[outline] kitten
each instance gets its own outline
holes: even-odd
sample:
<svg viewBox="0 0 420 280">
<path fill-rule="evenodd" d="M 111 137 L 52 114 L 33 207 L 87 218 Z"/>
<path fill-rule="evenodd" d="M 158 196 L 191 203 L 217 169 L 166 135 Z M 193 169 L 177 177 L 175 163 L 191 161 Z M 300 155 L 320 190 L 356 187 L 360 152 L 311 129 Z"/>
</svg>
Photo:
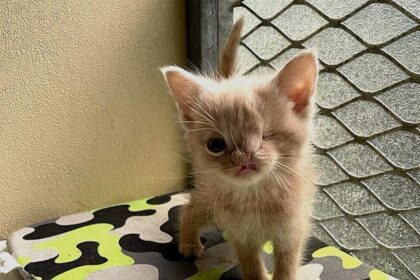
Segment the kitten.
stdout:
<svg viewBox="0 0 420 280">
<path fill-rule="evenodd" d="M 312 116 L 312 102 L 318 74 L 318 62 L 315 54 L 310 51 L 303 51 L 289 61 L 283 69 L 267 76 L 240 76 L 235 73 L 236 54 L 243 22 L 239 20 L 235 24 L 221 56 L 219 74 L 215 77 L 208 77 L 191 73 L 177 67 L 169 66 L 161 69 L 171 93 L 176 100 L 193 164 L 196 187 L 191 193 L 191 200 L 183 209 L 181 217 L 179 250 L 185 257 L 198 256 L 204 251 L 199 236 L 199 230 L 206 225 L 216 226 L 225 232 L 234 246 L 243 271 L 244 279 L 268 279 L 259 254 L 262 246 L 268 240 L 272 240 L 274 251 L 274 274 L 272 279 L 295 279 L 305 241 L 309 235 L 312 203 L 316 188 L 311 180 L 314 174 L 311 162 L 311 151 L 309 143 L 310 127 Z"/>
</svg>

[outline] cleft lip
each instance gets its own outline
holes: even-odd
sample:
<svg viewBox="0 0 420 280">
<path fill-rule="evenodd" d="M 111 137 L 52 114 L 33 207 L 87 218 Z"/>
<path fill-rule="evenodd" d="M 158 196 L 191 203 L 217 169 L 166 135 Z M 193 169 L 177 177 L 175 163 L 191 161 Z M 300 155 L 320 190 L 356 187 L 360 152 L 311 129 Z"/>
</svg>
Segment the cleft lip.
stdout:
<svg viewBox="0 0 420 280">
<path fill-rule="evenodd" d="M 240 171 L 249 170 L 255 171 L 256 169 L 256 164 L 254 163 L 247 163 L 249 164 L 241 165 L 240 167 Z"/>
<path fill-rule="evenodd" d="M 257 168 L 256 164 L 254 163 L 250 163 L 246 164 L 243 164 L 239 166 L 239 169 L 236 174 L 238 176 L 245 176 L 252 173 L 256 172 Z"/>
</svg>

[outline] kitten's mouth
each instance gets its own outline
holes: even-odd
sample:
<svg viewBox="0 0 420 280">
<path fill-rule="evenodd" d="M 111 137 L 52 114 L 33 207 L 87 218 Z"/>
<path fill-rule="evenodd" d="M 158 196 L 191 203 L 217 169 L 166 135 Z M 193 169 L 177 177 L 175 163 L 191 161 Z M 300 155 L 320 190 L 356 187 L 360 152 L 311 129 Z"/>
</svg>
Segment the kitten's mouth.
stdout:
<svg viewBox="0 0 420 280">
<path fill-rule="evenodd" d="M 256 164 L 252 163 L 248 163 L 250 164 L 241 165 L 239 171 L 238 169 L 237 175 L 243 176 L 251 173 L 255 172 L 257 168 Z"/>
</svg>

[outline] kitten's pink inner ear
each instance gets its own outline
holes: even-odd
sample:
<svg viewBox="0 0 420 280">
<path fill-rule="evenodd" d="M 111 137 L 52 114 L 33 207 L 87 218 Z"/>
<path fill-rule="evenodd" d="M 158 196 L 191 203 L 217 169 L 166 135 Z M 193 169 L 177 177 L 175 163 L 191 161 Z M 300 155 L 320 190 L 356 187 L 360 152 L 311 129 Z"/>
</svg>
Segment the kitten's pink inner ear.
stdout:
<svg viewBox="0 0 420 280">
<path fill-rule="evenodd" d="M 306 112 L 310 99 L 314 92 L 316 84 L 318 72 L 318 64 L 316 56 L 313 52 L 305 51 L 291 59 L 287 64 L 275 78 L 277 87 L 279 87 L 280 91 L 286 93 L 290 101 L 294 102 L 294 111 L 299 114 Z"/>
<path fill-rule="evenodd" d="M 182 119 L 186 121 L 192 121 L 192 110 L 191 108 L 193 100 L 196 99 L 200 91 L 200 86 L 196 83 L 194 75 L 182 69 L 177 67 L 169 66 L 161 69 L 171 93 L 174 97 L 176 101 L 181 114 Z"/>
</svg>

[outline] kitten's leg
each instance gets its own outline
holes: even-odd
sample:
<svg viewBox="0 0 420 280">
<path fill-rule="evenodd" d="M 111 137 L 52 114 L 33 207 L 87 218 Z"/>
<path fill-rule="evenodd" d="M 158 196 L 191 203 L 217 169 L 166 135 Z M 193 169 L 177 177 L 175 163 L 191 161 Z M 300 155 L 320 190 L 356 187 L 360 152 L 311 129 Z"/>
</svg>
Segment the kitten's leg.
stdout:
<svg viewBox="0 0 420 280">
<path fill-rule="evenodd" d="M 272 280 L 296 280 L 297 274 L 298 269 L 300 264 L 302 249 L 303 244 L 299 244 L 296 248 L 288 251 L 282 251 L 280 247 L 274 244 L 274 272 Z"/>
<path fill-rule="evenodd" d="M 206 222 L 206 218 L 202 216 L 203 212 L 203 206 L 192 201 L 184 207 L 181 216 L 180 234 L 179 247 L 179 251 L 183 256 L 188 258 L 192 256 L 197 257 L 201 255 L 203 251 L 204 247 L 201 243 L 199 233 L 200 229 Z"/>
<path fill-rule="evenodd" d="M 255 246 L 255 244 L 251 244 L 247 245 L 237 242 L 233 241 L 233 242 L 239 262 L 240 262 L 244 278 L 244 280 L 268 280 L 268 279 L 264 265 L 259 254 L 262 246 Z"/>
</svg>

